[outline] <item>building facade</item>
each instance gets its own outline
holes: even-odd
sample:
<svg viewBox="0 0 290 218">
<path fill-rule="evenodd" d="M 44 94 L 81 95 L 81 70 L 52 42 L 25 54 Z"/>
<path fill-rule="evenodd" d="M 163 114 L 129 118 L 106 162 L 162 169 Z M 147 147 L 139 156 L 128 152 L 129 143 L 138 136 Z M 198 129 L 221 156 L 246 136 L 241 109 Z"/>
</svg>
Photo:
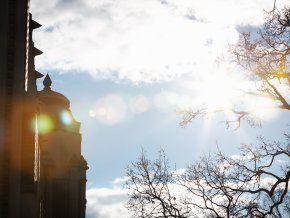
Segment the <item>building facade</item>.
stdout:
<svg viewBox="0 0 290 218">
<path fill-rule="evenodd" d="M 43 53 L 33 45 L 32 34 L 34 29 L 41 27 L 32 17 L 29 13 L 29 0 L 0 0 L 0 7 L 0 136 L 0 217 L 7 218 L 84 218 L 86 201 L 85 197 L 87 164 L 81 153 L 81 144 L 80 123 L 75 120 L 70 110 L 70 101 L 63 95 L 50 89 L 52 82 L 48 74 L 43 81 L 45 88 L 41 91 L 37 90 L 36 80 L 44 76 L 35 69 L 34 58 Z"/>
</svg>

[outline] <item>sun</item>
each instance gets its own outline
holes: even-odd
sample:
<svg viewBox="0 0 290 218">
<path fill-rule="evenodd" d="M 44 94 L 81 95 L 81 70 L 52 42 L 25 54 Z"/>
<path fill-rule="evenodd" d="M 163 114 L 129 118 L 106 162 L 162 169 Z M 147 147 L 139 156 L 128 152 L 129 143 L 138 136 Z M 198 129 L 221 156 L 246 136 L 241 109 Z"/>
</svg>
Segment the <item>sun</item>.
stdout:
<svg viewBox="0 0 290 218">
<path fill-rule="evenodd" d="M 199 80 L 196 88 L 196 92 L 197 100 L 199 104 L 204 106 L 209 112 L 213 112 L 221 110 L 222 111 L 226 111 L 232 109 L 235 104 L 239 99 L 238 95 L 239 85 L 239 81 L 228 74 L 222 73 L 214 73 L 216 74 L 203 75 Z"/>
<path fill-rule="evenodd" d="M 275 102 L 273 99 L 267 98 L 262 95 L 257 94 L 253 91 L 253 86 L 255 86 L 255 82 L 244 79 L 236 74 L 232 73 L 220 73 L 206 74 L 202 75 L 195 84 L 195 90 L 194 88 L 195 96 L 196 106 L 204 108 L 207 112 L 208 117 L 211 117 L 214 113 L 219 112 L 223 112 L 227 119 L 232 119 L 235 115 L 235 111 L 245 111 L 249 113 L 253 118 L 258 119 L 269 120 L 275 118 L 277 114 L 275 109 Z"/>
</svg>

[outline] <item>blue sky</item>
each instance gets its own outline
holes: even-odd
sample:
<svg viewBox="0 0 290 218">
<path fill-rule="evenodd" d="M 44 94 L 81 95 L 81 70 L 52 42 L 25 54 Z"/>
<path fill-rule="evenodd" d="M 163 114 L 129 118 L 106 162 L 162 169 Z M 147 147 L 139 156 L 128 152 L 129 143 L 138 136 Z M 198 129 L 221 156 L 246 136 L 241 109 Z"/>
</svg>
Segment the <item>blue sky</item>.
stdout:
<svg viewBox="0 0 290 218">
<path fill-rule="evenodd" d="M 53 0 L 49 1 L 39 0 L 32 0 L 31 11 L 35 20 L 44 26 L 34 33 L 35 45 L 45 53 L 36 59 L 36 68 L 43 73 L 49 73 L 53 81 L 52 89 L 61 92 L 70 99 L 72 112 L 77 120 L 81 122 L 82 144 L 82 151 L 89 164 L 87 191 L 88 204 L 87 211 L 89 218 L 104 218 L 129 217 L 123 206 L 126 199 L 126 192 L 122 188 L 126 165 L 137 158 L 142 148 L 147 151 L 148 156 L 154 158 L 160 148 L 164 148 L 170 161 L 178 168 L 183 168 L 203 154 L 215 151 L 217 146 L 230 155 L 237 154 L 237 147 L 242 143 L 254 143 L 257 135 L 279 140 L 287 129 L 290 113 L 273 111 L 265 113 L 260 111 L 264 119 L 262 128 L 252 128 L 246 122 L 242 122 L 242 127 L 236 130 L 234 126 L 228 130 L 223 122 L 231 117 L 222 114 L 195 120 L 185 128 L 178 126 L 181 118 L 176 111 L 191 108 L 195 108 L 205 104 L 210 107 L 228 106 L 228 104 L 240 104 L 245 97 L 236 92 L 241 88 L 251 90 L 254 86 L 246 78 L 244 73 L 229 61 L 231 55 L 227 52 L 228 44 L 237 42 L 240 31 L 248 30 L 254 32 L 263 24 L 263 8 L 270 9 L 273 4 L 271 0 L 223 0 L 219 1 L 209 0 L 202 1 L 192 0 L 124 0 L 120 1 L 110 0 Z M 250 109 L 264 103 L 252 99 L 247 99 L 246 107 Z M 279 0 L 278 4 L 283 5 L 286 1 Z"/>
</svg>

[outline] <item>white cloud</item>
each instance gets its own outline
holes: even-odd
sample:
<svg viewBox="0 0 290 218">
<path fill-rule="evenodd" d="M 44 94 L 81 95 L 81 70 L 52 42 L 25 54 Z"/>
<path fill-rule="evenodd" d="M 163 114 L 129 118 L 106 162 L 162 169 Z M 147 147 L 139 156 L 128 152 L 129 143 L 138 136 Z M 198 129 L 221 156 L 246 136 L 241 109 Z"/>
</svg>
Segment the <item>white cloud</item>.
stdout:
<svg viewBox="0 0 290 218">
<path fill-rule="evenodd" d="M 221 1 L 207 0 L 200 1 L 194 0 L 185 0 L 181 1 L 173 0 L 168 0 L 164 2 L 166 2 L 174 8 L 178 12 L 182 15 L 186 15 L 189 17 L 193 17 L 199 20 L 225 26 L 250 25 L 260 25 L 263 21 L 263 9 L 270 10 L 273 6 L 273 0 L 219 0 Z M 278 2 L 282 4 L 282 1 Z"/>
<path fill-rule="evenodd" d="M 32 2 L 32 12 L 38 21 L 44 25 L 34 36 L 37 46 L 45 52 L 37 61 L 37 67 L 47 70 L 55 69 L 61 72 L 78 71 L 89 73 L 94 76 L 104 78 L 125 79 L 135 82 L 142 82 L 165 81 L 190 73 L 208 73 L 212 71 L 211 67 L 218 56 L 226 50 L 228 43 L 235 43 L 238 38 L 238 33 L 236 29 L 237 25 L 260 25 L 262 21 L 262 8 L 270 8 L 273 0 L 246 0 L 223 0 L 219 1 L 209 0 L 202 1 L 192 0 L 170 0 L 166 1 L 150 0 L 124 0 L 120 1 L 112 0 L 90 0 L 78 1 L 56 0 L 48 1 L 40 0 Z"/>
<path fill-rule="evenodd" d="M 86 194 L 87 198 L 87 206 L 86 210 L 87 218 L 117 218 L 115 217 L 122 218 L 129 218 L 130 216 L 127 210 L 124 206 L 127 200 L 127 193 L 125 189 L 114 187 L 116 188 L 96 188 L 88 189 Z"/>
<path fill-rule="evenodd" d="M 128 199 L 127 190 L 121 187 L 126 179 L 126 177 L 122 178 L 118 177 L 112 182 L 113 187 L 93 188 L 88 189 L 86 193 L 87 201 L 86 217 L 89 218 L 129 218 L 130 216 L 127 209 L 126 210 L 125 205 Z"/>
</svg>

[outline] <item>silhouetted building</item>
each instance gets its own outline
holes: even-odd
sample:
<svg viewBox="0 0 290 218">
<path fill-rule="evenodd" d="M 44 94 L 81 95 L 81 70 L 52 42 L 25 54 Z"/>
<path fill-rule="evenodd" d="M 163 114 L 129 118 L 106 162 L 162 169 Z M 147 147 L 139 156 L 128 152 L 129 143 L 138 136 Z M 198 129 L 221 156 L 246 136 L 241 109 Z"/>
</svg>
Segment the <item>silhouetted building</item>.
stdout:
<svg viewBox="0 0 290 218">
<path fill-rule="evenodd" d="M 37 91 L 36 80 L 44 76 L 35 69 L 34 58 L 43 53 L 33 45 L 32 32 L 41 25 L 34 21 L 29 13 L 29 0 L 0 0 L 0 130 L 0 218 L 84 218 L 86 201 L 85 197 L 87 164 L 81 153 L 81 144 L 80 123 L 75 121 L 69 107 L 70 103 L 66 97 L 59 93 L 51 90 L 51 81 L 48 74 L 44 80 L 44 87 L 43 91 Z"/>
<path fill-rule="evenodd" d="M 44 89 L 37 94 L 41 104 L 37 119 L 41 155 L 40 158 L 40 164 L 36 165 L 41 169 L 37 173 L 40 179 L 40 184 L 42 184 L 42 189 L 40 194 L 41 206 L 40 210 L 42 215 L 41 217 L 63 218 L 67 217 L 72 218 L 84 218 L 86 201 L 85 195 L 86 187 L 86 176 L 87 164 L 81 153 L 81 144 L 80 123 L 75 120 L 69 108 L 70 104 L 69 100 L 63 95 L 50 89 L 51 81 L 48 75 L 44 78 Z"/>
</svg>

